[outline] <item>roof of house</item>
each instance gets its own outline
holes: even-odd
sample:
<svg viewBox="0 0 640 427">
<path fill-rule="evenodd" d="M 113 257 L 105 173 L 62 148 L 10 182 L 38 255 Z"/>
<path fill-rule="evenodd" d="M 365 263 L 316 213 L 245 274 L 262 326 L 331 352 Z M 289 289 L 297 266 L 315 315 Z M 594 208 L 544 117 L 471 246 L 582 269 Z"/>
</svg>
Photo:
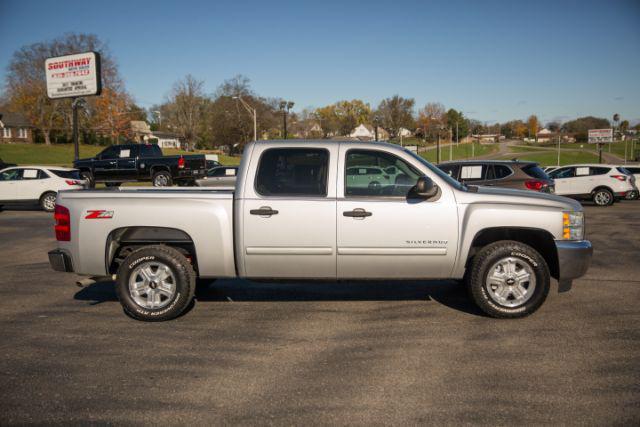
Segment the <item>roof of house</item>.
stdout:
<svg viewBox="0 0 640 427">
<path fill-rule="evenodd" d="M 151 133 L 151 130 L 149 124 L 145 121 L 131 121 L 130 124 L 131 130 L 135 132 L 142 133 Z"/>
<path fill-rule="evenodd" d="M 0 122 L 2 122 L 3 127 L 32 127 L 31 123 L 25 115 L 20 113 L 6 112 L 0 111 Z"/>
</svg>

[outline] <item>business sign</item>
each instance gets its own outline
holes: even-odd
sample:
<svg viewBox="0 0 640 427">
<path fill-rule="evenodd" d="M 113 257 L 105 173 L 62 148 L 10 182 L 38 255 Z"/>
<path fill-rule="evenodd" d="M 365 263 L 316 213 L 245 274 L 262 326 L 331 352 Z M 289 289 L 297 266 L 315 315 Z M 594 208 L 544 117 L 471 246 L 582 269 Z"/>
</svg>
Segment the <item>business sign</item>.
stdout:
<svg viewBox="0 0 640 427">
<path fill-rule="evenodd" d="M 588 143 L 611 143 L 613 140 L 613 129 L 589 129 L 588 132 Z"/>
<path fill-rule="evenodd" d="M 101 91 L 100 57 L 98 53 L 94 52 L 83 53 L 51 58 L 45 60 L 45 66 L 47 90 L 48 97 L 53 99 L 84 96 L 99 95 Z"/>
</svg>

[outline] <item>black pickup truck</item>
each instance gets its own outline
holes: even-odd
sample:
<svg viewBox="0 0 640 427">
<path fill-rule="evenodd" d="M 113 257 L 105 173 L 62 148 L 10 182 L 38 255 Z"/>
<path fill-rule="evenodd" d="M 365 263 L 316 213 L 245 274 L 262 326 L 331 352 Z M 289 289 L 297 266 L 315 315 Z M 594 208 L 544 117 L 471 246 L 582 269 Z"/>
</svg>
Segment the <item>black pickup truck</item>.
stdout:
<svg viewBox="0 0 640 427">
<path fill-rule="evenodd" d="M 170 186 L 174 183 L 181 185 L 194 185 L 196 179 L 204 177 L 206 173 L 206 161 L 204 155 L 186 155 L 164 156 L 159 146 L 152 144 L 124 144 L 109 146 L 93 158 L 75 160 L 73 166 L 80 171 L 81 175 L 93 186 L 98 182 L 104 183 L 108 186 L 117 186 L 124 182 L 139 181 L 151 181 L 154 186 Z"/>
</svg>

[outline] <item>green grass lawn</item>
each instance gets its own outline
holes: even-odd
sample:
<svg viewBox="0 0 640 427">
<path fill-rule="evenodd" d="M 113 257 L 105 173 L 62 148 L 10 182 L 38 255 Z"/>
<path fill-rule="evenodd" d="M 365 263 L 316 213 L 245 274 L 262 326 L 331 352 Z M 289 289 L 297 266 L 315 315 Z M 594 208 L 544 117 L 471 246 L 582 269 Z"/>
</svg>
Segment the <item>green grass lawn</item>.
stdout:
<svg viewBox="0 0 640 427">
<path fill-rule="evenodd" d="M 598 149 L 597 144 L 579 143 L 573 143 L 569 144 L 561 144 L 561 153 L 565 151 L 576 150 L 592 153 L 597 153 Z M 557 150 L 557 146 L 547 144 L 539 146 L 530 145 L 526 145 L 510 146 L 509 148 L 510 152 L 518 153 L 523 152 L 539 152 L 544 151 L 544 148 Z M 609 148 L 609 144 L 603 146 L 603 152 L 607 153 L 610 152 L 624 160 L 625 154 L 625 142 L 610 144 L 610 150 Z M 632 151 L 632 141 L 627 141 L 627 159 L 633 159 L 636 155 L 640 154 L 640 143 L 636 142 L 634 154 Z"/>
<path fill-rule="evenodd" d="M 0 158 L 7 163 L 15 163 L 21 165 L 42 165 L 71 166 L 74 155 L 74 148 L 72 144 L 56 144 L 48 146 L 43 144 L 0 144 Z M 81 158 L 94 156 L 105 148 L 101 146 L 80 145 L 80 156 Z M 240 157 L 233 156 L 219 155 L 221 163 L 227 165 L 237 165 L 240 161 Z M 163 149 L 164 155 L 193 154 L 204 154 L 206 151 L 190 152 L 174 149 Z"/>
<path fill-rule="evenodd" d="M 561 165 L 581 163 L 598 163 L 598 158 L 597 154 L 587 151 L 569 151 L 565 152 L 561 150 L 560 163 Z M 538 152 L 532 152 L 522 155 L 517 156 L 518 160 L 534 161 L 543 166 L 553 166 L 557 165 L 557 152 L 553 151 L 541 152 L 538 149 Z M 503 156 L 502 159 L 512 159 L 514 156 Z"/>
<path fill-rule="evenodd" d="M 475 157 L 489 155 L 498 151 L 498 146 L 494 144 L 481 144 L 474 142 L 473 152 L 474 157 L 472 157 L 472 144 L 464 144 L 454 145 L 452 151 L 452 159 L 455 160 L 471 159 Z M 421 152 L 420 155 L 430 162 L 435 163 L 437 159 L 437 149 L 432 149 L 432 150 Z M 441 161 L 448 161 L 450 158 L 450 146 L 441 147 Z"/>
</svg>

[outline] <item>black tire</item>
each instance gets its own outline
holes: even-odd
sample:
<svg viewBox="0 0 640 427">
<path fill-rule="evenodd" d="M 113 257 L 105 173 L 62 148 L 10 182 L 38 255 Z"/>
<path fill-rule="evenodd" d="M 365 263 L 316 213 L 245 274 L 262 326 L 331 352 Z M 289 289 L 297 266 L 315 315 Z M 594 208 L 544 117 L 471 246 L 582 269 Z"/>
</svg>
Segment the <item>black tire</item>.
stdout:
<svg viewBox="0 0 640 427">
<path fill-rule="evenodd" d="M 614 203 L 615 199 L 613 193 L 609 189 L 605 188 L 600 188 L 595 190 L 592 196 L 593 202 L 598 206 L 610 206 Z"/>
<path fill-rule="evenodd" d="M 122 183 L 118 182 L 109 182 L 105 183 L 105 186 L 109 188 L 113 188 L 120 187 Z"/>
<path fill-rule="evenodd" d="M 152 181 L 154 187 L 172 186 L 173 183 L 172 180 L 171 174 L 167 171 L 160 171 L 153 174 Z"/>
<path fill-rule="evenodd" d="M 83 179 L 87 181 L 87 187 L 90 188 L 95 188 L 95 181 L 92 173 L 88 171 L 82 171 L 80 174 Z"/>
<path fill-rule="evenodd" d="M 116 292 L 119 300 L 125 312 L 134 319 L 145 321 L 162 321 L 174 319 L 183 313 L 193 302 L 196 285 L 196 275 L 191 264 L 183 254 L 176 249 L 163 245 L 153 245 L 138 249 L 128 255 L 118 269 L 116 285 Z M 172 297 L 161 302 L 165 305 L 158 308 L 149 308 L 139 304 L 130 291 L 129 284 L 132 274 L 138 275 L 137 268 L 143 268 L 144 263 L 165 265 L 173 275 L 172 280 L 175 284 L 175 291 Z M 152 287 L 151 283 L 148 288 Z"/>
<path fill-rule="evenodd" d="M 550 288 L 550 275 L 548 265 L 542 256 L 534 248 L 519 242 L 506 240 L 493 243 L 483 248 L 473 259 L 467 281 L 468 292 L 475 303 L 484 313 L 495 318 L 520 318 L 531 314 L 537 310 L 546 299 Z M 535 279 L 533 290 L 531 280 L 528 284 L 526 290 L 531 292 L 521 304 L 511 306 L 500 303 L 493 295 L 492 286 L 487 283 L 488 274 L 495 272 L 491 268 L 506 259 L 514 261 L 514 265 L 527 265 Z M 507 304 L 518 304 L 516 297 Z M 505 286 L 506 290 L 516 286 L 510 285 Z"/>
<path fill-rule="evenodd" d="M 57 194 L 54 192 L 47 192 L 40 196 L 39 202 L 41 209 L 47 212 L 53 212 L 55 208 L 55 203 Z"/>
</svg>

